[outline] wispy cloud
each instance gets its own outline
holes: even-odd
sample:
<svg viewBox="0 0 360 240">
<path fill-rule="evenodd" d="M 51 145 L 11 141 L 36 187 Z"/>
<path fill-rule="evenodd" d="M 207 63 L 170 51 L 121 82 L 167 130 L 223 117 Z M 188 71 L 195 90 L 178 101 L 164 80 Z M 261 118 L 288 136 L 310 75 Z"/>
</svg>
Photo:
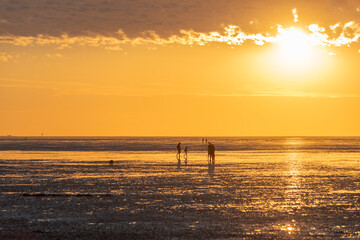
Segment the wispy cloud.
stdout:
<svg viewBox="0 0 360 240">
<path fill-rule="evenodd" d="M 55 53 L 53 54 L 50 53 L 46 54 L 46 57 L 53 58 L 62 58 L 63 56 L 63 55 L 59 53 Z"/>
<path fill-rule="evenodd" d="M 10 54 L 4 53 L 0 53 L 0 62 L 8 62 L 13 59 L 14 59 L 14 56 Z"/>
</svg>

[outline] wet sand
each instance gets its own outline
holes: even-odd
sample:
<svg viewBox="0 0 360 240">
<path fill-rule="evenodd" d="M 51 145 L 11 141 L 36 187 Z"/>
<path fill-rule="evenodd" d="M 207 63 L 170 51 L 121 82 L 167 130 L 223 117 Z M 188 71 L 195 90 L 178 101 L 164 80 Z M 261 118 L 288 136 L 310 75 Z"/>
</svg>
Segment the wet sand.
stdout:
<svg viewBox="0 0 360 240">
<path fill-rule="evenodd" d="M 337 238 L 360 239 L 360 158 L 357 153 L 271 152 L 262 151 L 222 152 L 217 154 L 215 170 L 207 167 L 205 152 L 197 152 L 190 155 L 187 166 L 178 167 L 174 154 L 159 152 L 37 152 L 3 151 L 1 155 L 0 239 L 7 239 L 106 239 L 229 238 L 252 239 L 330 239 Z M 109 159 L 114 159 L 113 167 L 109 165 Z"/>
</svg>

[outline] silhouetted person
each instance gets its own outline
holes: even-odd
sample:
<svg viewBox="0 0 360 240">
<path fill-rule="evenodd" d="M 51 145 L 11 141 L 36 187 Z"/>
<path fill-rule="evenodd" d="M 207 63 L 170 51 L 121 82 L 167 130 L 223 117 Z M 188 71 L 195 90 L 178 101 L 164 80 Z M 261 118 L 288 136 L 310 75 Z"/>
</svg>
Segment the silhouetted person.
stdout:
<svg viewBox="0 0 360 240">
<path fill-rule="evenodd" d="M 205 143 L 209 142 L 207 141 L 209 140 L 205 139 Z"/>
<path fill-rule="evenodd" d="M 202 144 L 204 144 L 204 138 L 202 138 Z"/>
<path fill-rule="evenodd" d="M 180 141 L 177 146 L 177 152 L 178 150 L 177 156 L 179 162 L 180 160 L 181 146 L 181 145 Z"/>
<path fill-rule="evenodd" d="M 182 153 L 181 152 L 181 143 L 179 142 L 177 146 L 178 154 Z"/>
<path fill-rule="evenodd" d="M 110 166 L 112 166 L 114 162 L 113 160 L 110 160 L 109 163 Z"/>
<path fill-rule="evenodd" d="M 209 141 L 208 148 L 208 164 L 212 164 L 213 166 L 215 163 L 215 147 L 213 143 L 212 145 Z"/>
</svg>

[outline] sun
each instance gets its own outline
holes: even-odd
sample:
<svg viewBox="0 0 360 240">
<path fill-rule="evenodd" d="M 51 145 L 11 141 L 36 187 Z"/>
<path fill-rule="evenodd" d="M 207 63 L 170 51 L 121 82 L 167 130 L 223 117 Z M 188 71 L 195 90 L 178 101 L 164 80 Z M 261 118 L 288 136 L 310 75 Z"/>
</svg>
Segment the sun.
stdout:
<svg viewBox="0 0 360 240">
<path fill-rule="evenodd" d="M 303 31 L 294 27 L 287 29 L 279 29 L 279 34 L 276 39 L 277 47 L 277 57 L 281 65 L 285 68 L 297 69 L 301 69 L 311 67 L 315 58 L 316 52 L 309 36 Z"/>
<path fill-rule="evenodd" d="M 285 28 L 279 27 L 278 32 L 273 41 L 274 45 L 269 50 L 266 54 L 266 72 L 272 76 L 270 81 L 284 81 L 285 83 L 298 84 L 310 84 L 315 80 L 317 76 L 324 71 L 323 67 L 326 62 L 328 62 L 327 53 L 325 53 L 323 49 L 314 42 L 312 35 L 304 29 L 295 27 Z"/>
</svg>

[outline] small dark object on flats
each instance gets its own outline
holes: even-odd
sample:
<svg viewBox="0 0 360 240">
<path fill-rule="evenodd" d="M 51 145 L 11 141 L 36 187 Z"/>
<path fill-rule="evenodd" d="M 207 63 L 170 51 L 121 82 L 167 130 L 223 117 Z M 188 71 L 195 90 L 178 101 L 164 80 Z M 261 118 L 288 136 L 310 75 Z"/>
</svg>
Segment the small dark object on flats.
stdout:
<svg viewBox="0 0 360 240">
<path fill-rule="evenodd" d="M 111 165 L 113 165 L 114 161 L 112 160 L 110 160 L 109 163 Z"/>
</svg>

